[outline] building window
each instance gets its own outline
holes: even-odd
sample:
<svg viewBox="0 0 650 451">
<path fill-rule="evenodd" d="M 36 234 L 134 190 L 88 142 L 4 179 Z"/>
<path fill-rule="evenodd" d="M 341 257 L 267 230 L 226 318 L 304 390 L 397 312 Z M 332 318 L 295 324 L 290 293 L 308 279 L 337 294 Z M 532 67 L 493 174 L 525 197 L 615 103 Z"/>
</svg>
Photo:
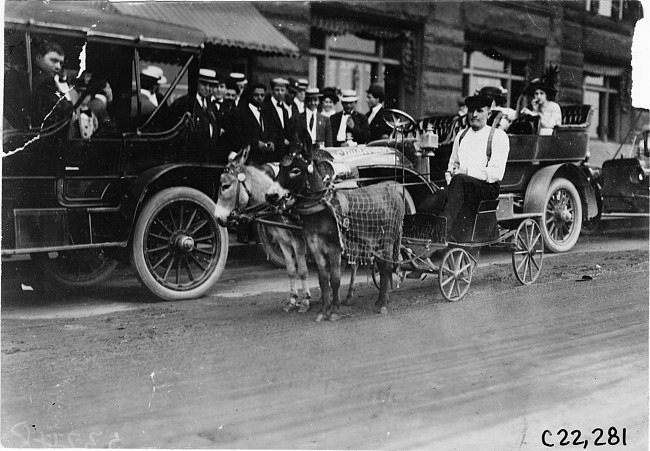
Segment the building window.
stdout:
<svg viewBox="0 0 650 451">
<path fill-rule="evenodd" d="M 526 85 L 526 65 L 530 56 L 527 52 L 511 53 L 504 49 L 487 48 L 481 51 L 467 50 L 464 55 L 463 74 L 463 85 L 462 92 L 463 96 L 473 95 L 482 88 L 488 86 L 501 86 L 508 90 L 508 105 L 514 108 L 518 95 L 522 93 Z"/>
<path fill-rule="evenodd" d="M 365 92 L 372 83 L 378 83 L 385 86 L 389 103 L 397 102 L 399 90 L 392 81 L 398 81 L 399 77 L 392 74 L 400 74 L 400 60 L 391 56 L 392 46 L 380 40 L 361 38 L 353 34 L 328 35 L 316 30 L 313 34 L 320 35 L 311 41 L 322 44 L 310 49 L 310 83 L 323 87 L 330 86 L 337 87 L 341 89 L 355 89 L 360 100 L 356 103 L 363 112 L 365 104 Z"/>
<path fill-rule="evenodd" d="M 595 75 L 586 73 L 584 83 L 584 103 L 591 105 L 594 109 L 589 130 L 590 137 L 600 140 L 605 142 L 618 139 L 618 117 L 620 113 L 619 108 L 620 101 L 619 94 L 620 76 Z"/>
<path fill-rule="evenodd" d="M 623 4 L 624 0 L 586 0 L 586 10 L 602 16 L 615 18 L 621 20 L 623 15 Z"/>
</svg>

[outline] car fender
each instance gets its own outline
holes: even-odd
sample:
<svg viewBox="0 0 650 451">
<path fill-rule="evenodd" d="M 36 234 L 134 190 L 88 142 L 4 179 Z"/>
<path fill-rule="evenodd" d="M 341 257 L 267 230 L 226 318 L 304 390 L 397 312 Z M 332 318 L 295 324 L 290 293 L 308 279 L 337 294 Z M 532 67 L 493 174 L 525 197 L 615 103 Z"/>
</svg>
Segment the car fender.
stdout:
<svg viewBox="0 0 650 451">
<path fill-rule="evenodd" d="M 143 206 L 147 198 L 164 189 L 177 186 L 184 186 L 197 189 L 216 201 L 220 176 L 224 166 L 212 165 L 182 164 L 168 164 L 149 169 L 141 174 L 132 185 L 130 190 L 124 197 L 120 206 L 120 214 L 130 223 L 129 236 L 135 222 L 137 215 Z"/>
<path fill-rule="evenodd" d="M 577 165 L 567 163 L 543 167 L 533 175 L 527 187 L 524 202 L 524 212 L 529 213 L 538 213 L 543 212 L 545 207 L 544 202 L 549 187 L 553 179 L 560 177 L 567 178 L 576 188 L 580 196 L 583 209 L 583 217 L 588 219 L 592 218 L 598 214 L 598 210 L 595 192 L 587 176 Z"/>
</svg>

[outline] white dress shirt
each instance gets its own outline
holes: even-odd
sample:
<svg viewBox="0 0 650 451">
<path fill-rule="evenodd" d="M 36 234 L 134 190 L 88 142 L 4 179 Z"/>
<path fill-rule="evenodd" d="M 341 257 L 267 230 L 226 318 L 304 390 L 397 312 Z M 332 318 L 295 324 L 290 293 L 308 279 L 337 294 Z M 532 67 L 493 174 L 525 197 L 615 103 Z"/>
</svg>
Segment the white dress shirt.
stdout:
<svg viewBox="0 0 650 451">
<path fill-rule="evenodd" d="M 313 111 L 309 109 L 305 109 L 306 116 L 306 120 L 307 128 L 313 143 L 317 142 L 316 141 L 316 137 L 317 115 L 317 111 Z M 314 120 L 312 127 L 309 127 L 309 126 L 312 116 Z"/>
<path fill-rule="evenodd" d="M 371 109 L 371 112 L 368 118 L 368 123 L 370 124 L 374 119 L 379 110 L 384 106 L 380 103 Z"/>
<path fill-rule="evenodd" d="M 336 138 L 338 142 L 346 141 L 346 137 L 347 121 L 351 115 L 343 113 L 340 124 L 339 129 L 337 133 L 337 138 Z"/>
<path fill-rule="evenodd" d="M 141 93 L 145 95 L 153 105 L 158 106 L 158 101 L 155 95 L 151 92 L 147 90 L 143 89 L 141 89 Z"/>
<path fill-rule="evenodd" d="M 459 132 L 454 141 L 452 153 L 449 160 L 448 171 L 453 172 L 454 168 L 462 171 L 466 169 L 469 176 L 491 183 L 502 181 L 509 152 L 509 141 L 508 136 L 503 130 L 495 129 L 492 142 L 492 153 L 489 162 L 486 155 L 487 145 L 491 127 L 485 126 L 477 132 L 470 128 L 467 132 Z M 459 138 L 464 136 L 459 147 Z"/>
<path fill-rule="evenodd" d="M 284 126 L 283 111 L 287 111 L 284 108 L 283 103 L 279 105 L 276 99 L 272 99 L 272 102 L 275 109 L 280 119 L 280 121 L 282 125 L 283 128 Z"/>
</svg>

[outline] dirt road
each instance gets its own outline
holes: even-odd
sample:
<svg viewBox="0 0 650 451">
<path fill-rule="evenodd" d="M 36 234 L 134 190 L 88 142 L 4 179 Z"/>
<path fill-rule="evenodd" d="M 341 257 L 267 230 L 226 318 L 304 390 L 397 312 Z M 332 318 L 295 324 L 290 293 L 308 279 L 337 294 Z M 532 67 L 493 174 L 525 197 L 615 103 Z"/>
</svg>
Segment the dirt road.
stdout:
<svg viewBox="0 0 650 451">
<path fill-rule="evenodd" d="M 546 450 L 542 440 L 559 448 L 565 428 L 568 441 L 579 443 L 566 449 L 598 448 L 596 443 L 609 443 L 616 448 L 648 449 L 648 252 L 646 247 L 636 251 L 572 253 L 545 259 L 541 278 L 532 286 L 519 286 L 506 263 L 479 267 L 468 295 L 458 303 L 445 302 L 432 281 L 408 280 L 392 297 L 391 312 L 386 316 L 371 313 L 377 291 L 363 273 L 355 306 L 344 309 L 345 318 L 337 323 L 314 323 L 315 310 L 303 315 L 281 312 L 282 295 L 277 292 L 235 296 L 226 293 L 188 302 L 137 304 L 126 310 L 109 308 L 84 316 L 62 313 L 57 317 L 20 316 L 19 309 L 7 308 L 2 317 L 2 444 L 6 447 L 100 447 L 326 449 Z M 95 294 L 116 301 L 139 289 L 122 283 Z M 250 288 L 255 284 L 255 275 L 244 267 L 239 274 Z M 31 300 L 37 312 L 48 300 Z"/>
</svg>

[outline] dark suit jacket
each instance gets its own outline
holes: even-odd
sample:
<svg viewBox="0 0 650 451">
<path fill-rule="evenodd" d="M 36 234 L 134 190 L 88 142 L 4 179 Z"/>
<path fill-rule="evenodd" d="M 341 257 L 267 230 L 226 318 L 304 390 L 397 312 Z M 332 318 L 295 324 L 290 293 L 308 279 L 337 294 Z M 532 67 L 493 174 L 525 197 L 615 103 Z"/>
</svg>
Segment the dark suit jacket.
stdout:
<svg viewBox="0 0 650 451">
<path fill-rule="evenodd" d="M 386 123 L 383 118 L 383 114 L 385 110 L 382 106 L 379 110 L 373 119 L 369 124 L 370 134 L 369 142 L 381 139 L 383 139 L 385 134 L 387 139 L 390 135 L 392 130 Z M 370 111 L 365 115 L 369 118 L 371 111 Z"/>
<path fill-rule="evenodd" d="M 263 131 L 255 116 L 247 104 L 239 108 L 234 109 L 229 128 L 224 135 L 227 145 L 228 150 L 238 152 L 247 145 L 250 145 L 250 152 L 248 160 L 260 164 L 275 161 L 279 161 L 277 151 L 272 152 L 259 149 L 259 141 L 265 143 L 269 141 L 266 131 Z M 264 124 L 266 128 L 266 120 Z"/>
<path fill-rule="evenodd" d="M 217 145 L 219 138 L 219 131 L 220 127 L 217 121 L 217 117 L 215 107 L 208 100 L 206 110 L 195 97 L 191 103 L 186 95 L 177 99 L 171 108 L 179 118 L 183 111 L 187 111 L 188 103 L 190 104 L 196 130 L 190 133 L 188 141 L 189 147 L 189 151 L 198 154 L 200 159 L 209 162 L 227 162 L 227 153 L 224 155 L 217 155 Z M 210 134 L 210 125 L 214 126 L 212 136 Z"/>
<path fill-rule="evenodd" d="M 288 153 L 288 146 L 285 145 L 284 140 L 290 141 L 292 138 L 292 126 L 288 116 L 288 113 L 285 108 L 284 115 L 284 127 L 282 124 L 275 107 L 271 102 L 276 100 L 270 97 L 262 102 L 261 109 L 265 124 L 265 132 L 268 140 L 274 143 L 277 160 L 270 160 L 273 161 L 279 161 L 282 157 Z"/>
<path fill-rule="evenodd" d="M 316 142 L 321 142 L 326 147 L 333 147 L 332 136 L 332 131 L 330 119 L 317 112 L 316 113 Z M 305 138 L 309 135 L 306 112 L 299 113 L 294 124 L 294 137 L 292 141 L 294 143 L 300 143 L 305 142 Z"/>
<path fill-rule="evenodd" d="M 368 122 L 366 116 L 356 111 L 352 111 L 351 117 L 354 122 L 355 126 L 353 129 L 346 128 L 346 133 L 352 133 L 353 139 L 357 144 L 364 144 L 368 142 L 370 134 Z M 341 122 L 343 111 L 340 111 L 330 117 L 334 146 L 339 147 L 341 143 L 337 141 L 337 135 Z"/>
</svg>

